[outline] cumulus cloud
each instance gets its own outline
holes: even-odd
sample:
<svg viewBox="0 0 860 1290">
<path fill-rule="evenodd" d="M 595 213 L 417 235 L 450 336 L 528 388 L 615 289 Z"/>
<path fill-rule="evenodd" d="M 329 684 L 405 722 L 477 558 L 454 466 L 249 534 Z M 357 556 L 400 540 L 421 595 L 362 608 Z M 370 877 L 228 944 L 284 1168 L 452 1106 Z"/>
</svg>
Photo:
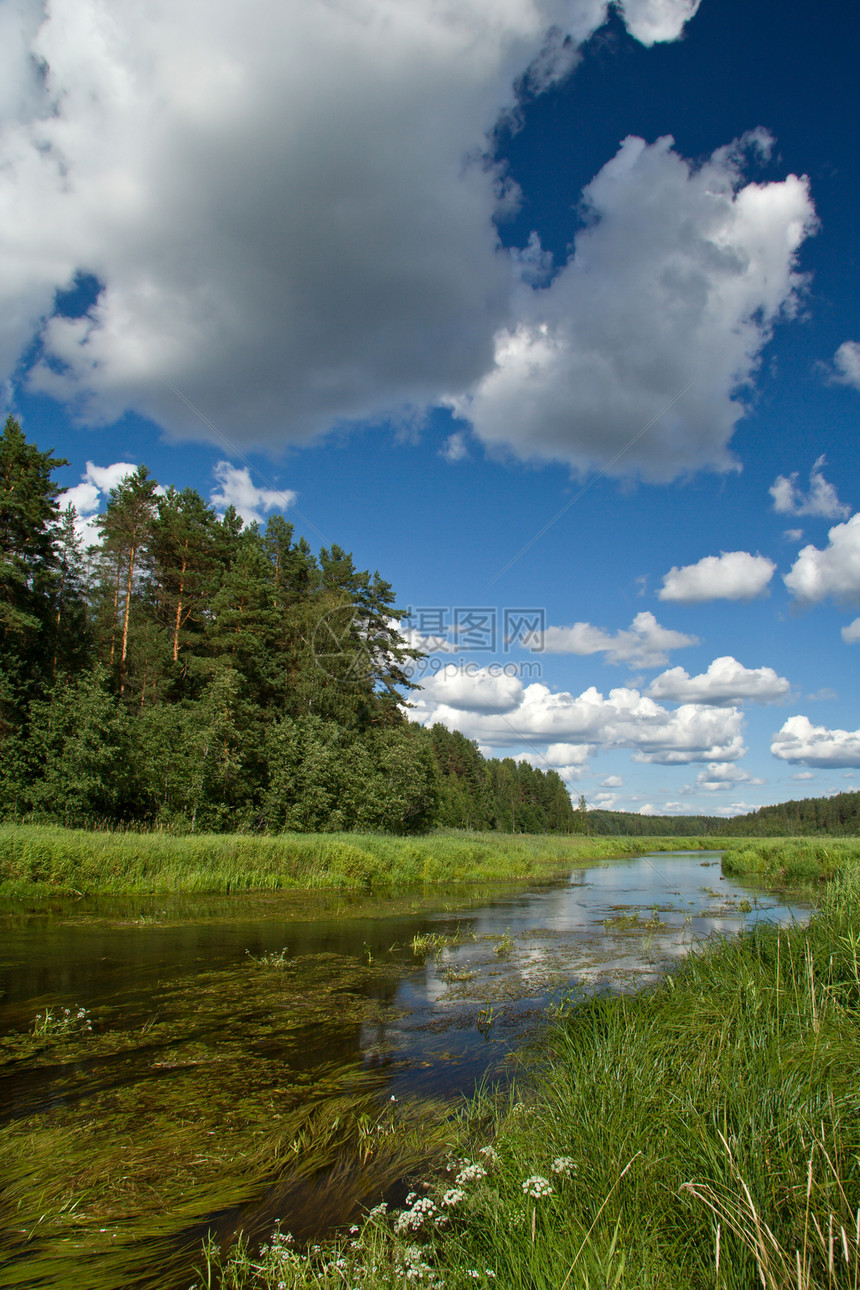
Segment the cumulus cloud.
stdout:
<svg viewBox="0 0 860 1290">
<path fill-rule="evenodd" d="M 579 47 L 606 19 L 607 0 L 412 0 L 408 5 L 385 0 L 250 0 L 242 6 L 218 0 L 207 5 L 205 23 L 193 1 L 19 0 L 0 11 L 0 89 L 7 125 L 0 154 L 0 198 L 5 214 L 0 270 L 0 376 L 11 373 L 38 333 L 44 357 L 33 374 L 33 387 L 75 403 L 83 418 L 109 420 L 131 407 L 179 433 L 206 435 L 201 423 L 165 380 L 235 436 L 256 444 L 304 441 L 342 421 L 379 417 L 406 405 L 423 406 L 476 381 L 492 363 L 493 333 L 510 320 L 511 259 L 499 246 L 493 219 L 500 206 L 515 207 L 518 193 L 486 156 L 493 127 L 516 103 L 515 83 L 525 75 L 537 91 L 571 70 Z M 679 0 L 628 0 L 630 28 L 645 43 L 676 38 L 697 5 Z M 99 297 L 83 318 L 55 313 L 55 297 L 83 275 L 94 282 Z"/>
<path fill-rule="evenodd" d="M 744 169 L 755 155 L 769 152 L 771 139 L 759 130 L 696 167 L 680 156 L 667 136 L 651 144 L 630 136 L 583 192 L 589 222 L 576 236 L 570 258 L 546 287 L 523 283 L 513 297 L 513 320 L 496 335 L 494 366 L 467 396 L 452 397 L 452 406 L 487 443 L 526 458 L 563 460 L 582 472 L 597 465 L 610 475 L 636 473 L 649 480 L 669 480 L 696 468 L 729 469 L 734 465 L 728 445 L 744 407 L 739 393 L 755 375 L 761 351 L 778 319 L 794 312 L 800 280 L 794 267 L 798 249 L 815 224 L 806 181 L 793 175 L 778 183 L 744 183 Z"/>
<path fill-rule="evenodd" d="M 841 629 L 841 635 L 844 642 L 849 644 L 860 643 L 860 616 Z"/>
<path fill-rule="evenodd" d="M 760 703 L 775 703 L 785 698 L 790 691 L 790 682 L 768 666 L 749 670 L 730 655 L 714 659 L 705 673 L 692 677 L 681 667 L 670 669 L 654 679 L 646 691 L 652 698 L 714 705 L 735 704 L 747 700 Z"/>
<path fill-rule="evenodd" d="M 216 464 L 213 470 L 219 485 L 210 492 L 210 499 L 213 506 L 222 511 L 232 505 L 246 523 L 256 522 L 263 525 L 265 512 L 276 510 L 285 510 L 295 502 L 297 494 L 290 490 L 259 488 L 252 482 L 249 467 L 237 468 L 225 459 Z"/>
<path fill-rule="evenodd" d="M 127 476 L 133 474 L 138 468 L 136 464 L 125 462 L 114 463 L 106 467 L 100 467 L 88 461 L 80 484 L 74 486 L 66 490 L 60 495 L 59 504 L 63 507 L 72 504 L 80 516 L 86 517 L 99 510 L 112 489 L 116 488 Z"/>
<path fill-rule="evenodd" d="M 752 779 L 746 771 L 731 763 L 724 762 L 720 763 L 711 763 L 696 776 L 696 785 L 698 789 L 708 792 L 719 792 L 732 790 L 738 783 L 746 783 L 758 785 L 764 781 Z"/>
<path fill-rule="evenodd" d="M 747 601 L 764 594 L 777 566 L 769 558 L 740 551 L 705 557 L 695 564 L 682 567 L 674 567 L 663 577 L 663 584 L 658 594 L 659 600 L 686 603 L 699 603 L 720 599 Z"/>
<path fill-rule="evenodd" d="M 101 468 L 88 460 L 81 483 L 63 491 L 58 498 L 59 505 L 63 509 L 70 504 L 74 506 L 77 516 L 75 526 L 78 536 L 86 546 L 94 544 L 99 540 L 100 535 L 95 522 L 98 514 L 106 507 L 109 494 L 129 475 L 139 469 L 135 463 L 119 462 Z"/>
<path fill-rule="evenodd" d="M 551 745 L 544 753 L 533 751 L 522 752 L 514 754 L 513 759 L 519 762 L 525 762 L 541 770 L 553 769 L 565 781 L 578 780 L 589 770 L 587 758 L 589 750 L 577 745 L 561 745 Z"/>
<path fill-rule="evenodd" d="M 678 39 L 685 23 L 698 11 L 700 0 L 633 0 L 620 0 L 619 7 L 629 30 L 636 39 L 645 45 Z"/>
<path fill-rule="evenodd" d="M 846 341 L 840 345 L 834 357 L 834 366 L 835 370 L 833 378 L 837 383 L 848 385 L 860 390 L 860 343 L 853 341 Z"/>
<path fill-rule="evenodd" d="M 860 730 L 850 732 L 839 729 L 831 730 L 821 726 L 814 726 L 806 716 L 798 715 L 788 719 L 773 737 L 771 751 L 773 755 L 789 763 L 825 768 L 860 766 Z"/>
<path fill-rule="evenodd" d="M 829 530 L 827 547 L 820 549 L 811 544 L 803 547 L 791 569 L 784 577 L 785 584 L 796 598 L 803 604 L 816 603 L 830 597 L 842 602 L 860 604 L 860 512 Z"/>
<path fill-rule="evenodd" d="M 735 760 L 744 754 L 742 713 L 736 708 L 684 704 L 671 712 L 630 686 L 613 689 L 607 698 L 592 686 L 577 696 L 536 683 L 524 686 L 518 678 L 503 676 L 486 669 L 448 667 L 425 682 L 422 689 L 410 695 L 410 718 L 425 725 L 440 722 L 493 749 L 525 743 L 553 746 L 569 765 L 600 749 L 630 748 L 636 761 L 666 764 Z M 576 757 L 570 756 L 570 745 L 577 747 Z"/>
<path fill-rule="evenodd" d="M 591 750 L 589 744 L 553 743 L 546 748 L 545 760 L 555 767 L 569 767 L 573 766 L 582 767 L 586 764 Z"/>
<path fill-rule="evenodd" d="M 569 653 L 577 655 L 588 655 L 605 652 L 610 663 L 623 663 L 638 667 L 654 667 L 663 665 L 667 660 L 669 650 L 691 646 L 699 643 L 696 637 L 662 627 L 651 612 L 643 611 L 636 615 L 629 629 L 612 634 L 586 622 L 578 622 L 569 627 L 548 627 L 543 634 L 542 649 L 549 653 Z"/>
<path fill-rule="evenodd" d="M 422 708 L 436 704 L 448 709 L 472 713 L 490 713 L 495 717 L 517 710 L 523 701 L 523 686 L 518 677 L 506 675 L 493 669 L 470 666 L 462 667 L 452 664 L 441 669 L 421 682 L 421 689 L 411 700 Z M 501 742 L 513 742 L 508 739 Z"/>
<path fill-rule="evenodd" d="M 779 475 L 769 490 L 776 512 L 795 516 L 806 515 L 833 519 L 846 518 L 850 515 L 850 506 L 839 502 L 836 488 L 824 478 L 822 471 L 826 458 L 822 454 L 815 462 L 809 477 L 810 483 L 809 491 L 805 494 L 796 484 L 797 472 L 793 472 L 789 477 Z"/>
</svg>

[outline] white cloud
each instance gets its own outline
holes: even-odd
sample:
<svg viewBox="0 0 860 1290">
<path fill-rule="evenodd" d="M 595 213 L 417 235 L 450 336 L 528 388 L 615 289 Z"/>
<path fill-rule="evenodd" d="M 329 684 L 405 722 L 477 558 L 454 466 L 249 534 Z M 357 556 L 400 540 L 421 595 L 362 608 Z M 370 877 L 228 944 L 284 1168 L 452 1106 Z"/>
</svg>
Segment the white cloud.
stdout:
<svg viewBox="0 0 860 1290">
<path fill-rule="evenodd" d="M 832 527 L 828 534 L 828 546 L 820 550 L 811 544 L 803 547 L 791 569 L 784 577 L 785 584 L 801 603 L 812 604 L 829 597 L 848 603 L 860 603 L 860 513 L 856 513 L 846 522 Z"/>
<path fill-rule="evenodd" d="M 620 0 L 619 6 L 627 26 L 633 36 L 645 45 L 674 40 L 680 35 L 684 25 L 698 11 L 700 0 L 637 0 Z"/>
<path fill-rule="evenodd" d="M 514 761 L 525 762 L 541 770 L 553 769 L 565 781 L 578 780 L 588 771 L 587 750 L 575 745 L 552 745 L 545 753 L 529 751 L 514 754 Z M 569 759 L 564 756 L 563 751 L 566 747 L 571 749 L 571 755 Z"/>
<path fill-rule="evenodd" d="M 860 643 L 860 616 L 841 629 L 841 635 L 844 642 L 849 644 Z"/>
<path fill-rule="evenodd" d="M 118 462 L 101 468 L 88 460 L 80 484 L 71 487 L 60 494 L 57 501 L 62 509 L 72 504 L 77 514 L 75 530 L 85 547 L 99 542 L 100 534 L 95 522 L 97 514 L 106 508 L 109 492 L 138 469 L 136 463 Z"/>
<path fill-rule="evenodd" d="M 815 773 L 810 771 L 802 771 L 794 774 L 790 777 L 794 781 L 805 781 L 814 780 L 816 777 Z"/>
<path fill-rule="evenodd" d="M 574 766 L 581 767 L 586 764 L 591 751 L 589 744 L 553 743 L 549 745 L 546 750 L 545 757 L 547 762 L 556 767 L 569 767 Z"/>
<path fill-rule="evenodd" d="M 134 463 L 120 462 L 104 467 L 99 467 L 88 461 L 80 484 L 67 489 L 60 495 L 59 502 L 61 506 L 73 505 L 80 516 L 90 515 L 101 507 L 103 499 L 129 475 L 134 473 L 138 468 Z"/>
<path fill-rule="evenodd" d="M 821 726 L 813 726 L 807 717 L 800 715 L 788 719 L 774 737 L 770 747 L 773 755 L 787 762 L 826 768 L 860 766 L 860 731 L 831 730 Z"/>
<path fill-rule="evenodd" d="M 33 386 L 76 403 L 84 417 L 108 420 L 130 407 L 181 433 L 205 437 L 202 423 L 163 382 L 169 381 L 231 436 L 262 444 L 305 440 L 343 420 L 373 418 L 407 405 L 422 406 L 475 381 L 492 362 L 492 334 L 508 321 L 512 259 L 499 248 L 493 217 L 500 204 L 515 205 L 517 193 L 484 158 L 494 124 L 516 104 L 514 85 L 527 71 L 532 88 L 542 88 L 570 70 L 580 45 L 606 20 L 607 0 L 342 0 L 211 1 L 203 23 L 193 1 L 19 0 L 0 9 L 0 94 L 7 111 L 0 163 L 5 249 L 0 260 L 0 377 L 11 372 L 40 329 L 45 356 Z M 674 38 L 696 6 L 676 0 L 630 0 L 631 28 L 647 42 Z M 67 289 L 80 273 L 94 276 L 103 289 L 86 319 L 51 318 L 56 290 Z"/>
<path fill-rule="evenodd" d="M 513 320 L 496 335 L 494 368 L 466 396 L 452 396 L 452 406 L 489 445 L 509 449 L 521 457 L 567 461 L 581 472 L 597 466 L 610 475 L 636 473 L 651 480 L 668 480 L 695 469 L 729 470 L 734 464 L 728 445 L 744 407 L 738 394 L 752 378 L 776 320 L 794 310 L 800 282 L 795 270 L 796 251 L 815 224 L 806 181 L 790 175 L 783 183 L 744 183 L 743 171 L 752 156 L 769 150 L 770 138 L 758 131 L 695 167 L 676 153 L 669 137 L 650 144 L 631 136 L 585 189 L 583 199 L 591 219 L 575 238 L 572 255 L 547 287 L 522 284 L 514 296 Z"/>
<path fill-rule="evenodd" d="M 455 432 L 446 438 L 445 442 L 441 450 L 441 454 L 448 462 L 453 464 L 467 458 L 469 454 L 464 434 L 461 432 Z"/>
<path fill-rule="evenodd" d="M 520 708 L 523 696 L 523 686 L 519 678 L 505 675 L 488 668 L 462 667 L 451 664 L 421 681 L 421 689 L 411 696 L 411 701 L 425 709 L 433 705 L 473 714 L 492 713 L 494 719 Z M 501 742 L 513 742 L 509 739 Z"/>
<path fill-rule="evenodd" d="M 741 703 L 745 700 L 762 703 L 778 702 L 786 697 L 790 689 L 790 682 L 770 667 L 748 669 L 731 656 L 724 656 L 713 660 L 705 673 L 692 677 L 681 667 L 670 669 L 654 679 L 646 692 L 653 698 L 716 705 Z"/>
<path fill-rule="evenodd" d="M 794 543 L 798 542 L 802 539 L 804 530 L 797 528 L 784 530 L 783 534 L 784 540 Z"/>
<path fill-rule="evenodd" d="M 623 663 L 639 667 L 654 667 L 663 665 L 667 660 L 669 650 L 699 644 L 698 638 L 660 626 L 652 612 L 644 611 L 636 615 L 629 629 L 612 634 L 585 622 L 578 622 L 570 627 L 548 627 L 543 634 L 542 647 L 545 652 L 584 655 L 606 652 L 609 663 Z"/>
<path fill-rule="evenodd" d="M 695 564 L 682 567 L 674 567 L 663 577 L 663 585 L 658 594 L 659 600 L 686 603 L 699 603 L 718 599 L 749 600 L 764 594 L 777 566 L 767 557 L 737 551 L 705 557 Z"/>
<path fill-rule="evenodd" d="M 726 805 L 717 807 L 714 814 L 728 818 L 738 815 L 747 814 L 756 809 L 755 805 L 742 801 Z"/>
<path fill-rule="evenodd" d="M 619 788 L 623 787 L 623 779 L 618 776 L 609 776 L 601 781 L 601 787 L 606 788 Z"/>
<path fill-rule="evenodd" d="M 291 490 L 281 490 L 258 488 L 252 483 L 249 467 L 238 468 L 223 459 L 216 464 L 214 471 L 219 486 L 211 491 L 210 499 L 213 506 L 222 511 L 232 505 L 246 523 L 256 522 L 263 525 L 265 512 L 273 510 L 285 510 L 296 501 L 297 494 Z"/>
<path fill-rule="evenodd" d="M 847 518 L 850 513 L 850 507 L 839 502 L 835 486 L 827 481 L 821 472 L 826 458 L 822 454 L 816 461 L 810 473 L 810 490 L 806 495 L 796 486 L 797 472 L 793 472 L 790 477 L 779 475 L 769 490 L 774 503 L 774 510 L 779 513 L 793 515 L 807 515 L 826 518 Z"/>
<path fill-rule="evenodd" d="M 748 773 L 738 766 L 731 763 L 724 762 L 720 763 L 711 763 L 696 776 L 696 785 L 698 789 L 708 792 L 717 792 L 733 790 L 740 782 L 755 785 L 762 784 L 762 780 L 751 779 Z"/>
<path fill-rule="evenodd" d="M 840 345 L 834 357 L 834 365 L 836 370 L 833 378 L 837 383 L 845 384 L 860 390 L 860 343 L 853 341 L 846 341 Z"/>
<path fill-rule="evenodd" d="M 746 752 L 742 739 L 743 719 L 739 709 L 685 704 L 671 712 L 629 686 L 611 690 L 607 699 L 592 686 L 577 696 L 536 683 L 525 686 L 516 678 L 499 676 L 486 669 L 448 667 L 425 682 L 423 688 L 410 696 L 409 718 L 427 725 L 439 722 L 478 741 L 483 746 L 497 748 L 527 743 L 553 746 L 567 765 L 584 758 L 600 748 L 630 748 L 636 761 L 664 764 L 736 760 Z M 577 747 L 576 756 L 570 755 L 569 745 Z"/>
</svg>

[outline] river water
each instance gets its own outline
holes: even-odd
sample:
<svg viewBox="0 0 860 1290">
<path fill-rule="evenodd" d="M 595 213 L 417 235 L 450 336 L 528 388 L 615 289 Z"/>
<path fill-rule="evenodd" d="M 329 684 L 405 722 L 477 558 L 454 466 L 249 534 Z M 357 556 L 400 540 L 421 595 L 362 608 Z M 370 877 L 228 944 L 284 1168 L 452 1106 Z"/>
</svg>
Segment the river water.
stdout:
<svg viewBox="0 0 860 1290">
<path fill-rule="evenodd" d="M 453 888 L 428 896 L 285 893 L 214 898 L 167 897 L 7 903 L 0 907 L 0 1063 L 0 1288 L 86 1286 L 94 1290 L 189 1286 L 201 1240 L 208 1231 L 227 1241 L 238 1230 L 261 1236 L 278 1216 L 304 1240 L 355 1217 L 360 1208 L 397 1193 L 407 1163 L 380 1140 L 399 1118 L 435 1113 L 486 1077 L 505 1077 L 512 1053 L 545 1025 L 547 1011 L 598 990 L 631 990 L 656 980 L 693 947 L 759 919 L 803 920 L 809 911 L 722 876 L 717 852 L 661 853 L 576 869 L 567 881 L 539 887 Z M 33 1036 L 34 1019 L 50 1008 L 54 1017 L 84 1013 L 77 1033 Z"/>
</svg>

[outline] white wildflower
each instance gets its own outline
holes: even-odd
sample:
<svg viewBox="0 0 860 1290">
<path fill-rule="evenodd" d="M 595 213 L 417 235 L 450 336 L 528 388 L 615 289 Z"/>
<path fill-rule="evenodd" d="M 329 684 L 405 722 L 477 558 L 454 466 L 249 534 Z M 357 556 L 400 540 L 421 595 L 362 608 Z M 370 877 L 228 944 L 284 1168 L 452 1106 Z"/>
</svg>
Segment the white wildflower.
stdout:
<svg viewBox="0 0 860 1290">
<path fill-rule="evenodd" d="M 576 1164 L 572 1157 L 566 1156 L 554 1158 L 551 1167 L 553 1173 L 565 1177 L 570 1177 L 576 1170 Z"/>
<path fill-rule="evenodd" d="M 534 1175 L 525 1180 L 522 1184 L 522 1189 L 525 1194 L 535 1199 L 547 1197 L 553 1193 L 553 1188 L 547 1179 L 538 1175 Z"/>
</svg>

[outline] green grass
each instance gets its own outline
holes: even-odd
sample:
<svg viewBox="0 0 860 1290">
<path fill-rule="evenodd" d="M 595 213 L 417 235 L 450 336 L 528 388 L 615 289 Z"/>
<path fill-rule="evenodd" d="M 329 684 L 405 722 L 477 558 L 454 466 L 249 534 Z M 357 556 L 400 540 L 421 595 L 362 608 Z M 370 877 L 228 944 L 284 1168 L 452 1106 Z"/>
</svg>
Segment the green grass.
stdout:
<svg viewBox="0 0 860 1290">
<path fill-rule="evenodd" d="M 468 833 L 438 833 L 420 838 L 354 834 L 200 835 L 74 830 L 58 826 L 8 825 L 0 827 L 0 896 L 47 894 L 132 894 L 166 892 L 224 893 L 295 888 L 350 888 L 362 890 L 464 881 L 561 877 L 579 862 L 636 855 L 646 848 L 641 839 L 545 835 L 541 836 Z M 667 849 L 690 848 L 690 839 L 669 839 Z M 647 850 L 662 842 L 646 839 Z"/>
<path fill-rule="evenodd" d="M 657 988 L 633 997 L 598 997 L 560 1017 L 525 1063 L 519 1088 L 476 1096 L 459 1115 L 447 1164 L 419 1177 L 407 1207 L 394 1216 L 374 1211 L 358 1230 L 316 1249 L 296 1250 L 281 1233 L 259 1254 L 241 1246 L 223 1257 L 211 1244 L 200 1263 L 203 1286 L 215 1274 L 226 1287 L 395 1287 L 418 1284 L 457 1290 L 476 1285 L 545 1290 L 829 1290 L 860 1285 L 860 870 L 854 868 L 831 881 L 809 926 L 778 929 L 763 923 L 737 938 L 706 945 Z"/>
<path fill-rule="evenodd" d="M 727 839 L 722 865 L 723 871 L 731 876 L 752 876 L 766 883 L 787 888 L 799 888 L 820 886 L 860 864 L 860 839 L 784 839 L 762 840 Z"/>
</svg>

